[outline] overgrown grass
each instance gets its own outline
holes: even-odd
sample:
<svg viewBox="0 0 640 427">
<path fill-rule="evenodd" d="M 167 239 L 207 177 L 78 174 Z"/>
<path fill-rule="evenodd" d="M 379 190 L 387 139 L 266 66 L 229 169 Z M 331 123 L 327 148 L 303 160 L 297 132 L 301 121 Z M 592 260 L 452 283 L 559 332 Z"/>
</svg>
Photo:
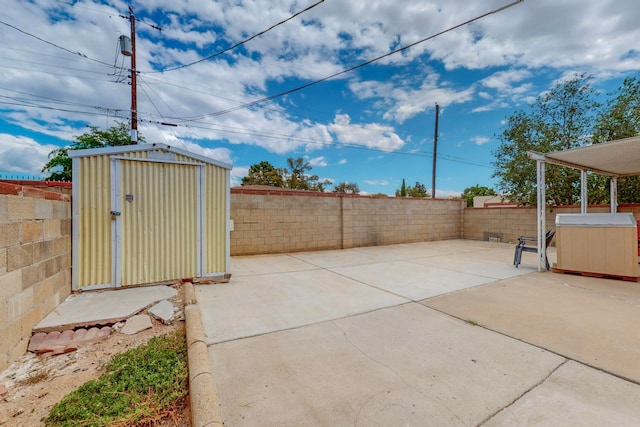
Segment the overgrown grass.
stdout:
<svg viewBox="0 0 640 427">
<path fill-rule="evenodd" d="M 135 426 L 150 425 L 170 414 L 179 406 L 183 404 L 188 393 L 188 379 L 187 356 L 184 331 L 152 338 L 148 343 L 123 353 L 115 355 L 105 367 L 107 372 L 98 379 L 87 382 L 73 392 L 69 394 L 53 407 L 48 417 L 43 420 L 47 426 L 80 426 L 84 427 L 97 426 Z"/>
</svg>

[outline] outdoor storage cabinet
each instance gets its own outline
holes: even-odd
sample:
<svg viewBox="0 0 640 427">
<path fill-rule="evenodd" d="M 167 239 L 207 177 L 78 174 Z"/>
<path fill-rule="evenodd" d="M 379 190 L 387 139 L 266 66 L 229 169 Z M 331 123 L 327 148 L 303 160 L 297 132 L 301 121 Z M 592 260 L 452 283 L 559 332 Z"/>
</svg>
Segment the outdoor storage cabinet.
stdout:
<svg viewBox="0 0 640 427">
<path fill-rule="evenodd" d="M 229 271 L 229 193 L 230 165 L 193 153 L 162 144 L 139 144 L 127 146 L 71 151 L 73 182 L 72 213 L 73 227 L 73 250 L 72 289 L 83 290 L 162 282 L 180 279 L 224 275 Z"/>
<path fill-rule="evenodd" d="M 556 215 L 557 268 L 561 270 L 627 277 L 638 277 L 637 230 L 636 220 L 631 213 L 603 214 L 560 214 Z"/>
</svg>

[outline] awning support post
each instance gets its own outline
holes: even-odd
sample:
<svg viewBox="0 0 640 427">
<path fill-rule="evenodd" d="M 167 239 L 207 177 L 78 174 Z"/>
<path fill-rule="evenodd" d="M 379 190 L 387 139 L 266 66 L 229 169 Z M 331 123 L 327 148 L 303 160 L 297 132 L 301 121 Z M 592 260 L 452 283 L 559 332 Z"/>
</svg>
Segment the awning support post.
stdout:
<svg viewBox="0 0 640 427">
<path fill-rule="evenodd" d="M 618 202 L 617 197 L 617 178 L 615 177 L 611 177 L 610 182 L 610 212 L 612 213 L 616 213 L 617 211 Z"/>
<path fill-rule="evenodd" d="M 537 225 L 538 260 L 538 272 L 546 271 L 546 193 L 545 170 L 545 163 L 543 160 L 537 159 L 537 216 L 538 220 Z"/>
<path fill-rule="evenodd" d="M 581 198 L 580 202 L 581 210 L 581 214 L 586 214 L 588 206 L 588 192 L 587 175 L 587 171 L 583 169 L 581 172 Z"/>
</svg>

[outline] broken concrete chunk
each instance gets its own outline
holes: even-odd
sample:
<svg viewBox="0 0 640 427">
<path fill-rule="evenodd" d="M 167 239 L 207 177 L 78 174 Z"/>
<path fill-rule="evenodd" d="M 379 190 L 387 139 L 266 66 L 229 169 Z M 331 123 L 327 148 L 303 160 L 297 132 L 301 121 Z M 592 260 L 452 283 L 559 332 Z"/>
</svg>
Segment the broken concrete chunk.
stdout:
<svg viewBox="0 0 640 427">
<path fill-rule="evenodd" d="M 32 336 L 29 343 L 28 347 L 28 351 L 33 352 L 35 352 L 39 347 L 47 338 L 48 334 L 44 333 L 40 332 L 42 333 L 37 333 Z"/>
<path fill-rule="evenodd" d="M 121 331 L 121 333 L 129 335 L 135 334 L 152 327 L 151 318 L 145 314 L 131 316 L 126 322 L 124 326 Z"/>
<path fill-rule="evenodd" d="M 48 333 L 37 333 L 33 335 L 29 343 L 28 350 L 39 355 L 54 355 L 68 353 L 76 350 L 82 345 L 90 343 L 104 338 L 110 335 L 113 330 L 107 326 L 102 328 L 95 327 L 88 330 L 83 328 L 76 330 L 66 330 L 62 332 L 56 331 Z"/>
<path fill-rule="evenodd" d="M 167 300 L 163 300 L 155 305 L 149 309 L 149 313 L 157 319 L 161 321 L 165 324 L 170 324 L 174 316 L 176 311 L 176 307 L 172 303 Z"/>
</svg>

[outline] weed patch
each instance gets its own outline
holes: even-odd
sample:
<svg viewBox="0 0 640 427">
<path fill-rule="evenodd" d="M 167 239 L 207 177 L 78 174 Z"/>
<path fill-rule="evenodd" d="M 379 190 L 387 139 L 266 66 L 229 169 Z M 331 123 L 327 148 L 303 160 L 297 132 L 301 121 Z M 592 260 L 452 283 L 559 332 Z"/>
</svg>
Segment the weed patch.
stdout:
<svg viewBox="0 0 640 427">
<path fill-rule="evenodd" d="M 22 385 L 30 385 L 37 384 L 44 381 L 48 379 L 50 375 L 50 371 L 47 369 L 41 369 L 27 378 L 18 382 L 17 384 Z"/>
<path fill-rule="evenodd" d="M 98 379 L 87 382 L 65 397 L 53 407 L 48 417 L 43 420 L 47 426 L 83 427 L 100 426 L 139 426 L 151 424 L 172 414 L 176 408 L 184 404 L 188 393 L 188 377 L 186 343 L 183 331 L 152 338 L 148 343 L 123 353 L 115 355 L 105 367 L 107 372 Z"/>
</svg>

